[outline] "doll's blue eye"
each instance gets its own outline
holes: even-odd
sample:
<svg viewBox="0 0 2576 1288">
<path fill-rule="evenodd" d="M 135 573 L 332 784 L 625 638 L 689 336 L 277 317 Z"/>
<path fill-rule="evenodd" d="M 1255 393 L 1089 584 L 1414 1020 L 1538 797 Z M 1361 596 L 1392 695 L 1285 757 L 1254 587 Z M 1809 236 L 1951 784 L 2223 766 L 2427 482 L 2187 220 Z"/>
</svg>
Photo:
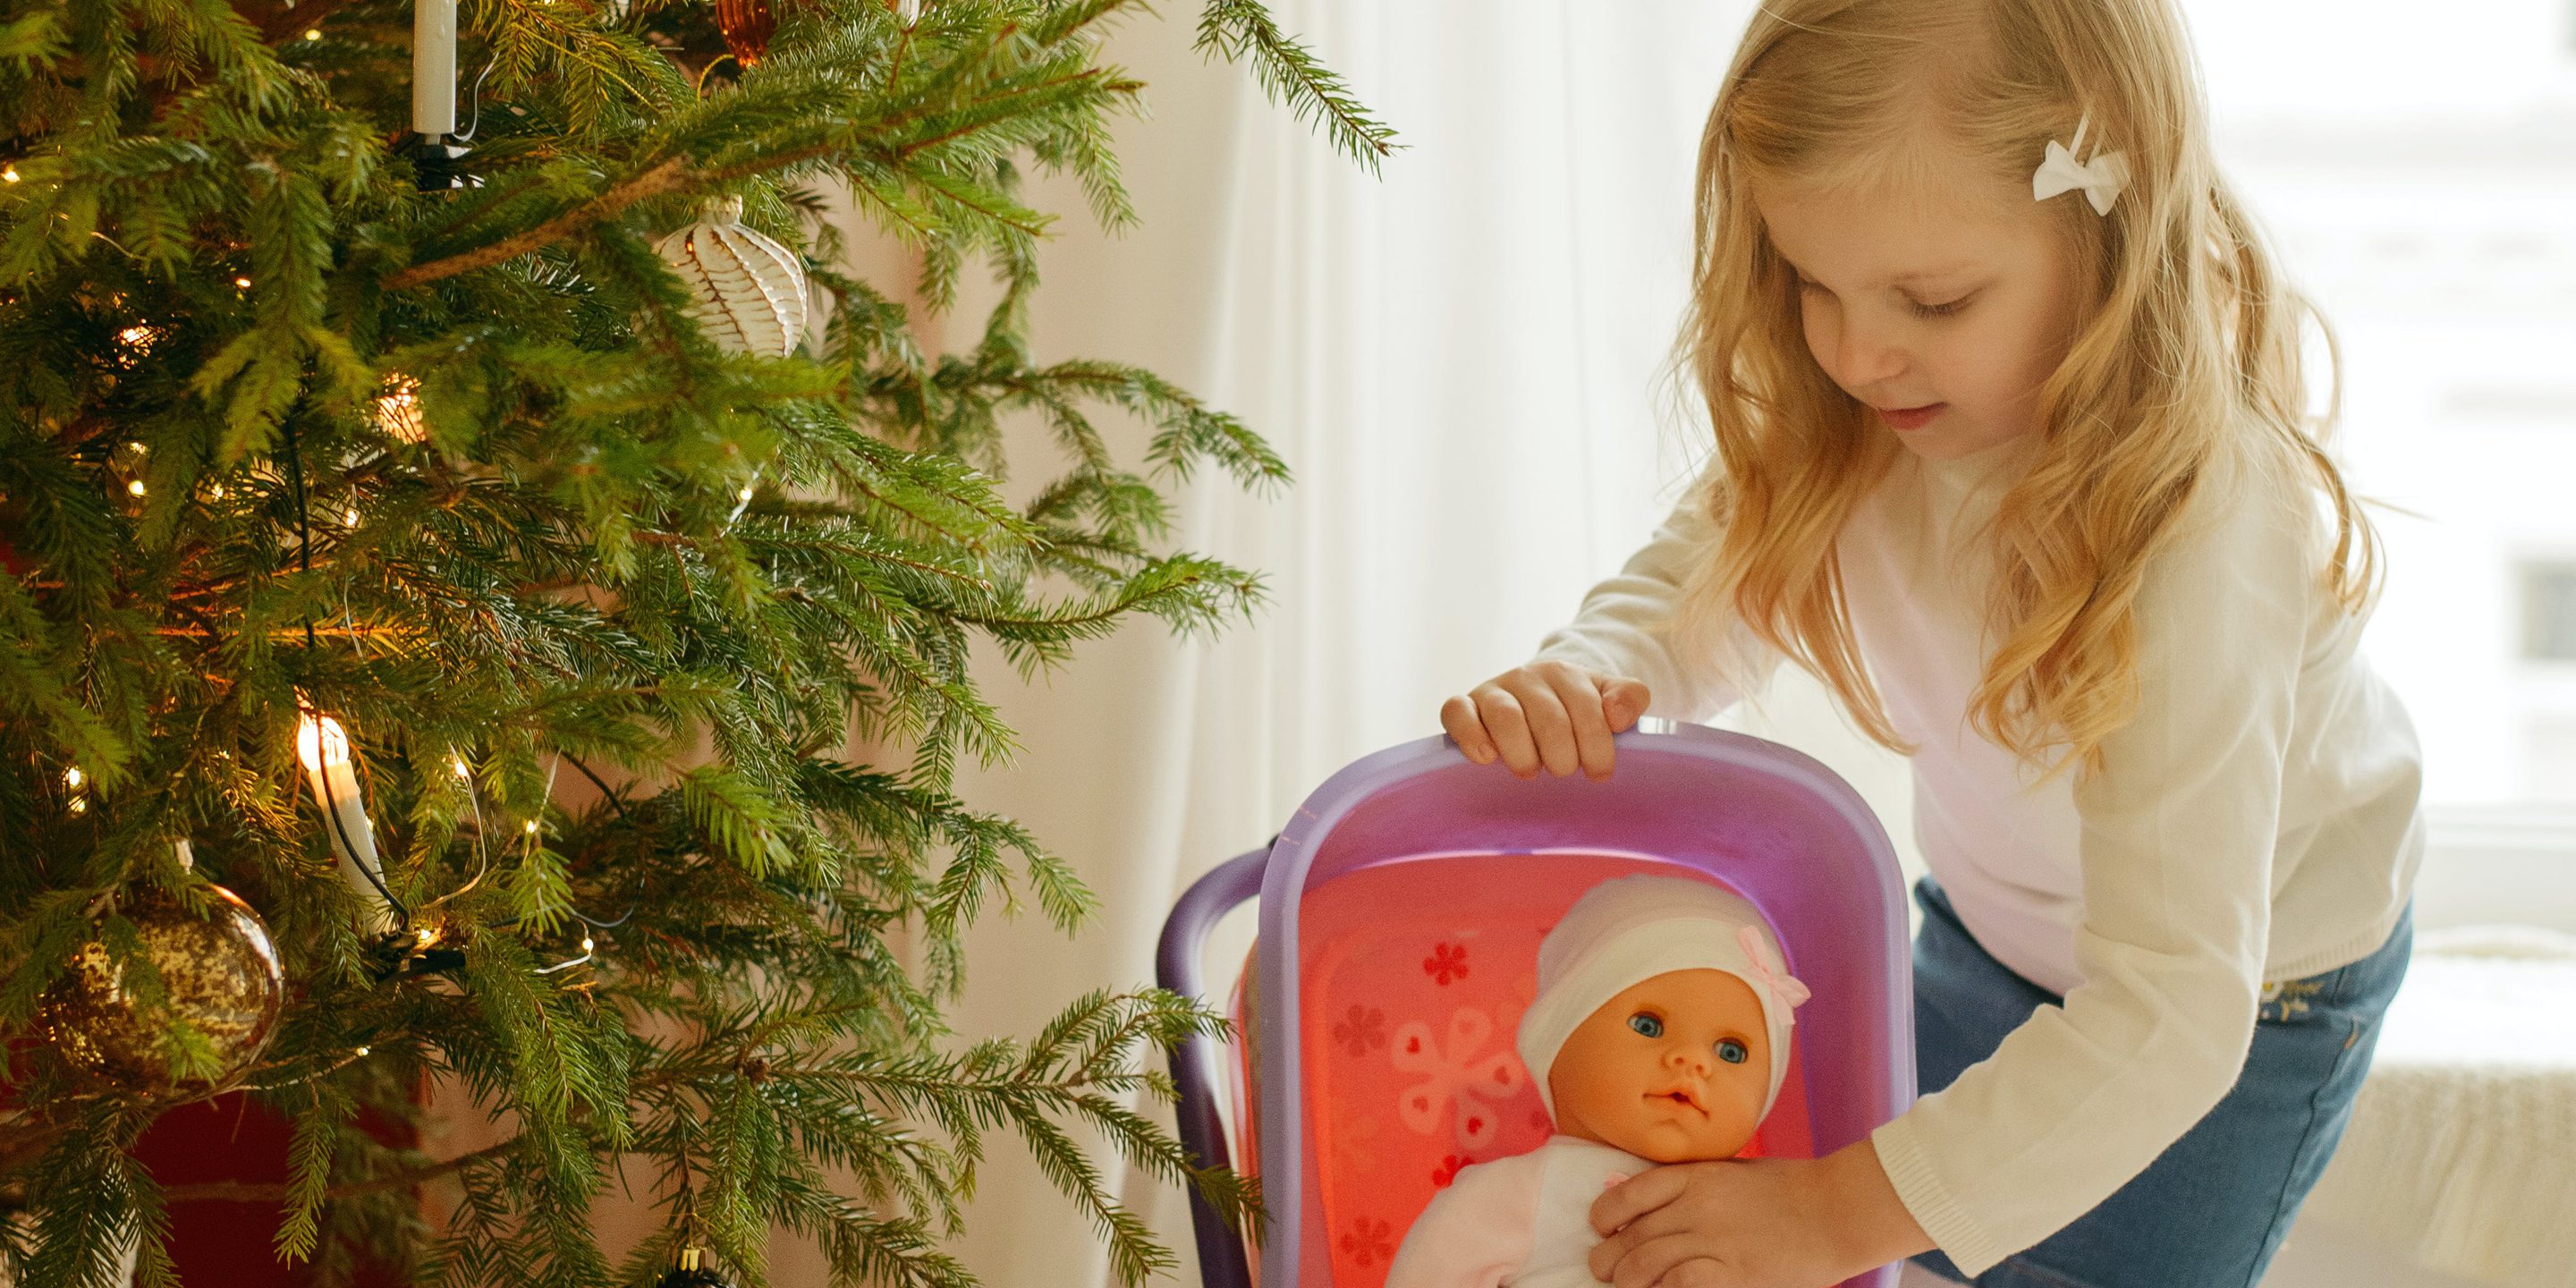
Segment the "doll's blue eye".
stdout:
<svg viewBox="0 0 2576 1288">
<path fill-rule="evenodd" d="M 1664 1031 L 1660 1018 L 1648 1013 L 1637 1013 L 1629 1017 L 1628 1026 L 1637 1033 L 1648 1038 L 1660 1038 Z"/>
<path fill-rule="evenodd" d="M 1728 1063 L 1741 1064 L 1749 1060 L 1749 1050 L 1744 1044 L 1732 1039 L 1717 1042 L 1715 1049 L 1720 1059 Z"/>
</svg>

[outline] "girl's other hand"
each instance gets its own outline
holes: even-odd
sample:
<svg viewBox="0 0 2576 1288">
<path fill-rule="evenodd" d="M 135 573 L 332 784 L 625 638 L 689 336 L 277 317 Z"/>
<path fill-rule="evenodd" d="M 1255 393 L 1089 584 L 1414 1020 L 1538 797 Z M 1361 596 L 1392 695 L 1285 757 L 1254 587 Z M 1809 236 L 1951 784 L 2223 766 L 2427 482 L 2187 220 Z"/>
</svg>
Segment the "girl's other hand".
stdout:
<svg viewBox="0 0 2576 1288">
<path fill-rule="evenodd" d="M 1489 764 L 1500 758 L 1517 778 L 1533 779 L 1541 767 L 1561 778 L 1580 769 L 1596 782 L 1610 775 L 1613 763 L 1612 734 L 1631 728 L 1649 705 L 1649 690 L 1638 680 L 1594 672 L 1561 660 L 1543 660 L 1509 670 L 1444 703 L 1440 715 L 1445 730 L 1471 762 Z"/>
</svg>

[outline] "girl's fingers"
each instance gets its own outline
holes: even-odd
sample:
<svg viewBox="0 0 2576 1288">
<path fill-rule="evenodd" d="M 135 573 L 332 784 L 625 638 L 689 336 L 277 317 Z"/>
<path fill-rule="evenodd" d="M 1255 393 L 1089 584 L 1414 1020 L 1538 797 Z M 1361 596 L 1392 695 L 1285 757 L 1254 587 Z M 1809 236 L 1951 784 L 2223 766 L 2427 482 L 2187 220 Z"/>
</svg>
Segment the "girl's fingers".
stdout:
<svg viewBox="0 0 2576 1288">
<path fill-rule="evenodd" d="M 1612 729 L 1605 716 L 1602 691 L 1590 674 L 1566 664 L 1546 664 L 1533 669 L 1549 687 L 1567 713 L 1575 765 L 1594 781 L 1608 777 L 1613 767 Z"/>
<path fill-rule="evenodd" d="M 1721 1278 L 1707 1276 L 1707 1271 L 1724 1269 L 1699 1255 L 1706 1250 L 1704 1242 L 1685 1231 L 1650 1239 L 1629 1248 L 1621 1255 L 1611 1275 L 1602 1278 L 1616 1288 L 1688 1288 L 1695 1285 L 1728 1282 Z"/>
<path fill-rule="evenodd" d="M 1563 661 L 1549 661 L 1510 670 L 1444 702 L 1440 712 L 1443 729 L 1469 760 L 1482 765 L 1502 761 L 1518 778 L 1533 778 L 1541 768 L 1562 778 L 1580 769 L 1597 781 L 1611 774 L 1615 757 L 1613 735 L 1631 728 L 1649 706 L 1650 695 L 1644 683 L 1624 677 L 1601 675 Z"/>
<path fill-rule="evenodd" d="M 1502 684 L 1517 698 L 1528 725 L 1538 760 L 1550 774 L 1561 777 L 1574 773 L 1581 765 L 1573 719 L 1550 681 L 1530 668 L 1521 668 L 1505 677 Z"/>
<path fill-rule="evenodd" d="M 1453 696 L 1445 701 L 1441 709 L 1441 721 L 1446 732 L 1470 761 L 1479 765 L 1492 763 L 1497 757 L 1496 748 L 1477 715 L 1475 704 L 1466 696 Z"/>
<path fill-rule="evenodd" d="M 1607 677 L 1600 682 L 1600 692 L 1606 721 L 1611 732 L 1622 732 L 1633 726 L 1650 706 L 1650 692 L 1642 682 L 1624 677 Z"/>
<path fill-rule="evenodd" d="M 1491 682 L 1471 693 L 1477 713 L 1500 758 L 1515 775 L 1524 778 L 1534 777 L 1539 764 L 1539 757 L 1522 704 L 1515 695 Z"/>
</svg>

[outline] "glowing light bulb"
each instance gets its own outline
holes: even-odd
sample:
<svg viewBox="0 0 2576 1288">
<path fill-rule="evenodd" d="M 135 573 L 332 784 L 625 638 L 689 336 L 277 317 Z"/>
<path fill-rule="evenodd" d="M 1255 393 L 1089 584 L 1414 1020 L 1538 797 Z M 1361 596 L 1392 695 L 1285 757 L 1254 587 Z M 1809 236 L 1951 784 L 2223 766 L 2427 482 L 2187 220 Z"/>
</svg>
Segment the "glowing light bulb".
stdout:
<svg viewBox="0 0 2576 1288">
<path fill-rule="evenodd" d="M 527 834 L 533 835 L 539 831 L 539 824 L 534 820 L 528 820 L 523 825 L 523 831 Z"/>
<path fill-rule="evenodd" d="M 303 39 L 307 41 L 318 41 L 322 38 L 322 34 L 318 28 L 312 28 L 306 30 L 303 34 Z"/>
<path fill-rule="evenodd" d="M 82 787 L 85 781 L 85 774 L 76 766 L 65 768 L 64 779 L 67 787 L 76 790 Z"/>
<path fill-rule="evenodd" d="M 209 499 L 216 501 L 224 500 L 225 490 L 221 484 L 212 484 L 209 488 Z"/>
<path fill-rule="evenodd" d="M 239 276 L 234 279 L 234 284 L 237 288 L 247 290 L 252 286 L 252 279 L 246 276 Z"/>
<path fill-rule="evenodd" d="M 88 804 L 85 797 L 75 797 L 69 802 L 68 809 L 71 814 L 83 814 L 87 812 Z"/>
<path fill-rule="evenodd" d="M 375 404 L 375 422 L 382 431 L 405 442 L 418 443 L 426 441 L 428 434 L 418 397 L 420 387 L 417 379 L 397 373 L 389 377 Z"/>
<path fill-rule="evenodd" d="M 355 1056 L 364 1057 L 370 1054 L 371 1048 L 365 1045 L 361 1045 L 355 1049 Z"/>
<path fill-rule="evenodd" d="M 344 728 L 336 719 L 307 712 L 300 718 L 297 744 L 299 759 L 308 772 L 321 773 L 328 767 L 345 766 L 350 763 L 350 745 Z"/>
<path fill-rule="evenodd" d="M 471 768 L 461 755 L 452 755 L 450 766 L 455 775 L 462 779 L 471 779 Z"/>
<path fill-rule="evenodd" d="M 738 499 L 747 503 L 753 498 L 755 491 L 754 486 L 746 485 L 738 493 Z"/>
<path fill-rule="evenodd" d="M 594 948 L 594 940 L 589 936 L 585 935 L 581 941 L 581 946 L 584 952 L 589 954 Z"/>
<path fill-rule="evenodd" d="M 147 487 L 143 480 L 138 479 L 128 482 L 127 489 L 131 495 L 138 497 L 146 495 Z"/>
<path fill-rule="evenodd" d="M 16 183 L 21 181 L 21 177 L 12 164 L 0 169 L 0 180 L 9 183 Z"/>
<path fill-rule="evenodd" d="M 360 527 L 360 514 L 355 508 L 344 509 L 343 519 L 345 526 L 352 528 Z"/>
<path fill-rule="evenodd" d="M 137 324 L 119 330 L 116 336 L 121 349 L 116 358 L 120 366 L 131 370 L 143 358 L 149 355 L 160 337 L 159 329 L 149 325 Z"/>
</svg>

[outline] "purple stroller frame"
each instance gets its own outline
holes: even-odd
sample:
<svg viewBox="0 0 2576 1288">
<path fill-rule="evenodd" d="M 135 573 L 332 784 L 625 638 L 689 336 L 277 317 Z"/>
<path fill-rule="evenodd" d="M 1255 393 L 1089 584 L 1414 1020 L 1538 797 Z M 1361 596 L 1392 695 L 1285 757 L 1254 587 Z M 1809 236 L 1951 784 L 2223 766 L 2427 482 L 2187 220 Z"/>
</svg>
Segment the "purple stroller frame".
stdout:
<svg viewBox="0 0 2576 1288">
<path fill-rule="evenodd" d="M 1201 958 L 1207 934 L 1224 913 L 1259 892 L 1256 974 L 1260 982 L 1257 1135 L 1268 1219 L 1261 1278 L 1275 1288 L 1304 1288 L 1308 1261 L 1325 1266 L 1320 1200 L 1300 1064 L 1299 902 L 1305 891 L 1347 873 L 1417 858 L 1560 853 L 1655 860 L 1717 876 L 1753 901 L 1775 925 L 1793 969 L 1816 993 L 1799 1012 L 1803 1073 L 1814 1148 L 1818 1157 L 1858 1140 L 1915 1099 L 1908 922 L 1902 875 L 1883 828 L 1857 793 L 1822 764 L 1781 744 L 1703 727 L 1650 718 L 1615 738 L 1619 766 L 1608 780 L 1511 777 L 1501 766 L 1474 766 L 1443 736 L 1399 744 L 1352 762 L 1319 786 L 1270 845 L 1232 858 L 1191 885 L 1167 919 L 1157 951 L 1158 983 L 1184 996 L 1206 996 Z M 1226 1081 L 1216 1043 L 1199 1037 L 1172 1051 L 1180 1140 L 1199 1166 L 1231 1164 L 1216 1104 Z M 1193 1226 L 1204 1288 L 1254 1288 L 1247 1257 L 1238 1235 L 1193 1191 Z M 1897 1268 L 1888 1265 L 1846 1280 L 1844 1288 L 1893 1288 Z"/>
</svg>

